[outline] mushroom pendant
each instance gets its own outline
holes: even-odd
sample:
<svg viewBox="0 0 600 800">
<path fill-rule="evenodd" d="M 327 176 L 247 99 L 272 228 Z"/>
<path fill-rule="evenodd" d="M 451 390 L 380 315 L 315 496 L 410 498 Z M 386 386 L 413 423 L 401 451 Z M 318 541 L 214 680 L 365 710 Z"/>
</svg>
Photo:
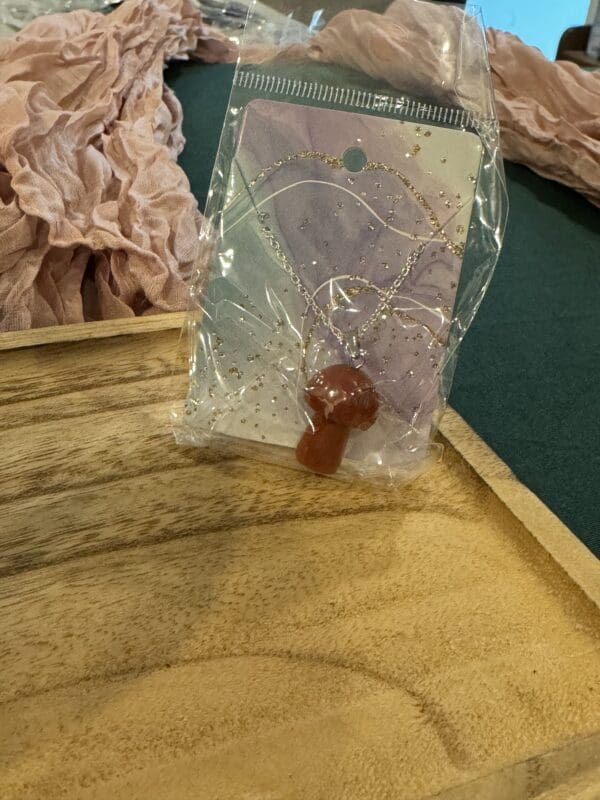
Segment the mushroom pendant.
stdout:
<svg viewBox="0 0 600 800">
<path fill-rule="evenodd" d="M 332 475 L 337 471 L 343 458 L 351 429 L 368 430 L 376 420 L 379 407 L 379 397 L 369 376 L 359 368 L 342 364 L 337 364 L 326 368 L 313 375 L 305 389 L 305 397 L 309 406 L 316 412 L 310 425 L 301 438 L 296 450 L 296 457 L 299 462 L 310 470 L 319 474 Z"/>
</svg>

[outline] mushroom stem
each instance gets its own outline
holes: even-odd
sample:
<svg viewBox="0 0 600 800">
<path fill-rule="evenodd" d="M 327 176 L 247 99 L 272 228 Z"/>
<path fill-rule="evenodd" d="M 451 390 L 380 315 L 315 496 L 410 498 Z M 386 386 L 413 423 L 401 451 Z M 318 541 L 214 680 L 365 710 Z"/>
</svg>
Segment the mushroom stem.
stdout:
<svg viewBox="0 0 600 800">
<path fill-rule="evenodd" d="M 297 446 L 296 455 L 297 461 L 313 472 L 325 475 L 331 475 L 336 473 L 341 463 L 350 433 L 350 428 L 335 422 L 327 421 L 322 414 L 317 414 L 311 426 L 309 426 L 301 438 Z"/>
<path fill-rule="evenodd" d="M 366 430 L 372 426 L 376 419 L 379 406 L 379 399 L 374 386 L 368 375 L 359 368 L 343 364 L 337 364 L 325 368 L 311 377 L 305 389 L 305 397 L 307 404 L 315 413 L 312 423 L 303 435 L 296 449 L 296 456 L 298 461 L 312 471 L 326 475 L 334 474 L 340 466 L 351 429 Z"/>
</svg>

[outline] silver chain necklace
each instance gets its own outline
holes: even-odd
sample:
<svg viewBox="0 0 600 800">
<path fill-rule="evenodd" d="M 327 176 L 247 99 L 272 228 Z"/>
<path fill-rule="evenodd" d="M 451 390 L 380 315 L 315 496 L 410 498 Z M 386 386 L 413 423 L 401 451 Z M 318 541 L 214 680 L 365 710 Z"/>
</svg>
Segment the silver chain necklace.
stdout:
<svg viewBox="0 0 600 800">
<path fill-rule="evenodd" d="M 281 267 L 288 276 L 299 294 L 317 317 L 332 334 L 348 353 L 353 362 L 364 360 L 364 354 L 360 346 L 360 341 L 372 326 L 379 320 L 404 281 L 418 262 L 430 241 L 422 242 L 415 250 L 410 253 L 402 269 L 388 288 L 383 294 L 378 305 L 371 315 L 354 331 L 350 333 L 345 333 L 331 321 L 330 317 L 324 312 L 302 281 L 292 263 L 283 250 L 281 244 L 269 226 L 260 223 L 261 233 L 271 246 Z"/>
</svg>

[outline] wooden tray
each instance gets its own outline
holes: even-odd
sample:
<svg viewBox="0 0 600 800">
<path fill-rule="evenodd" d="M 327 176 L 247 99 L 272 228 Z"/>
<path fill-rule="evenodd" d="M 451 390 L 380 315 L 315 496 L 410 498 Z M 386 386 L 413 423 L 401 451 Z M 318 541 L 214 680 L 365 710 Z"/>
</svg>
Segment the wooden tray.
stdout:
<svg viewBox="0 0 600 800">
<path fill-rule="evenodd" d="M 104 338 L 108 323 L 83 325 L 85 341 L 72 341 L 74 330 L 53 329 L 50 344 L 46 333 L 12 334 L 1 339 L 0 423 L 3 459 L 0 468 L 0 797 L 193 800 L 441 798 L 445 800 L 600 798 L 600 582 L 597 562 L 578 540 L 530 493 L 451 410 L 443 422 L 444 459 L 414 484 L 394 492 L 338 482 L 174 445 L 170 429 L 169 410 L 186 389 L 185 365 L 177 355 L 180 333 L 159 327 L 180 326 L 180 317 L 112 322 L 114 336 Z M 123 335 L 150 324 L 152 332 Z"/>
<path fill-rule="evenodd" d="M 183 326 L 186 316 L 185 312 L 156 314 L 143 317 L 128 318 L 42 328 L 0 333 L 0 351 L 50 344 L 107 338 L 124 335 L 132 335 L 179 328 Z"/>
</svg>

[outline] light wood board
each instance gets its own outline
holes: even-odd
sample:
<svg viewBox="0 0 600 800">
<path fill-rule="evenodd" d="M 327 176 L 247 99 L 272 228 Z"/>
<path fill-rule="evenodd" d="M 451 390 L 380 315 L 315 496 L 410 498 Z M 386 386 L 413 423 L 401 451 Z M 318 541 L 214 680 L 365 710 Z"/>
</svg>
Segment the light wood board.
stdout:
<svg viewBox="0 0 600 800">
<path fill-rule="evenodd" d="M 185 312 L 155 314 L 141 317 L 132 317 L 65 325 L 57 325 L 49 327 L 27 329 L 9 332 L 0 332 L 0 351 L 65 342 L 76 342 L 84 340 L 146 333 L 178 328 L 182 327 L 187 316 Z"/>
<path fill-rule="evenodd" d="M 535 800 L 594 800 L 600 797 L 600 647 L 599 574 L 596 561 L 451 411 L 443 422 L 444 459 L 412 485 L 393 491 L 339 482 L 174 445 L 168 412 L 186 386 L 177 330 L 8 350 L 1 355 L 0 408 L 0 797 L 4 800 L 43 798 L 199 800 L 352 799 Z"/>
</svg>

